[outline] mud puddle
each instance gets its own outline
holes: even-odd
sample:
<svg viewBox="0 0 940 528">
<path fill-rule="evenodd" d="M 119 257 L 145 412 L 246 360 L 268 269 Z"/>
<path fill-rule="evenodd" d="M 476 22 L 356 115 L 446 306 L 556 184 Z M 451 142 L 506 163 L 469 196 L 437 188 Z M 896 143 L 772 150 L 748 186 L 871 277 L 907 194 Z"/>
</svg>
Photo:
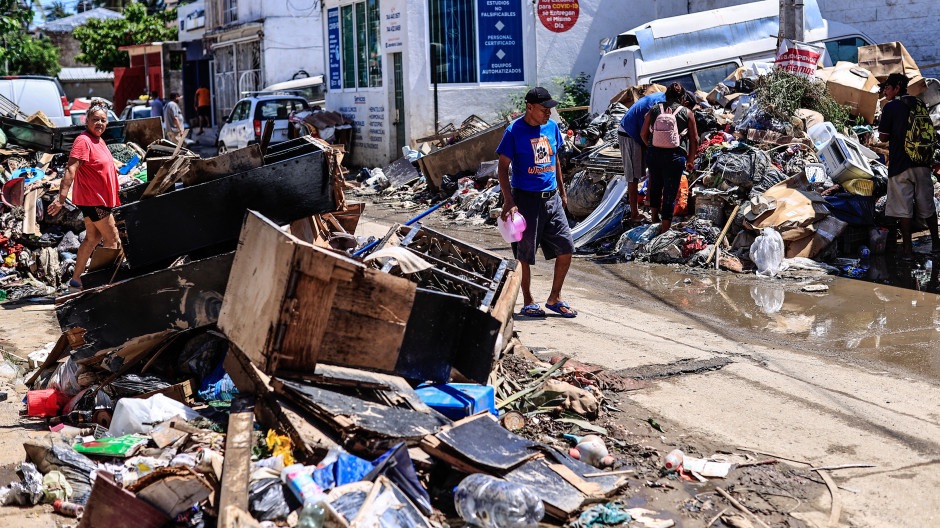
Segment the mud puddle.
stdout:
<svg viewBox="0 0 940 528">
<path fill-rule="evenodd" d="M 870 281 L 830 276 L 812 276 L 768 279 L 755 276 L 634 262 L 626 264 L 596 264 L 658 302 L 677 308 L 714 328 L 741 334 L 752 334 L 759 340 L 784 343 L 790 347 L 821 355 L 844 357 L 886 364 L 933 379 L 940 379 L 940 350 L 935 346 L 940 337 L 940 297 L 937 293 L 937 273 L 940 261 L 921 260 L 908 263 L 881 262 L 885 257 L 872 257 Z M 828 291 L 817 293 L 802 291 L 809 284 L 828 286 Z"/>
</svg>

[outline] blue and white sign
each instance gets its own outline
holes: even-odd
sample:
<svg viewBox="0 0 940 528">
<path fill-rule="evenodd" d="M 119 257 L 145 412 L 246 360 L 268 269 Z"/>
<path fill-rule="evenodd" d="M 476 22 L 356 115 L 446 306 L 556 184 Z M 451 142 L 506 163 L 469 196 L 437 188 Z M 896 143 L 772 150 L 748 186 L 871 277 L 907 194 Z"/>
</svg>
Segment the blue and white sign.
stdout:
<svg viewBox="0 0 940 528">
<path fill-rule="evenodd" d="M 328 50 L 329 72 L 329 89 L 342 89 L 341 53 L 340 34 L 340 23 L 339 8 L 330 8 L 327 13 L 328 29 Z"/>
<path fill-rule="evenodd" d="M 524 58 L 522 38 L 522 23 L 521 0 L 477 0 L 479 47 L 480 82 L 511 82 L 524 80 Z"/>
</svg>

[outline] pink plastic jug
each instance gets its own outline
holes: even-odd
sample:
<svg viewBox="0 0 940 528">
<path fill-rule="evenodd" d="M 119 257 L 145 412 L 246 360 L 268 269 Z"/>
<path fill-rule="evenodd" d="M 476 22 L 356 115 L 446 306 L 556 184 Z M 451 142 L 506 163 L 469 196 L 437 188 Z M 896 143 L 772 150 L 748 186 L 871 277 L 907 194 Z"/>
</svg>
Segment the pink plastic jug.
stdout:
<svg viewBox="0 0 940 528">
<path fill-rule="evenodd" d="M 508 220 L 504 220 L 502 216 L 497 219 L 497 226 L 499 231 L 504 240 L 508 243 L 512 243 L 517 242 L 521 239 L 526 228 L 526 223 L 524 217 L 517 212 L 511 215 Z"/>
</svg>

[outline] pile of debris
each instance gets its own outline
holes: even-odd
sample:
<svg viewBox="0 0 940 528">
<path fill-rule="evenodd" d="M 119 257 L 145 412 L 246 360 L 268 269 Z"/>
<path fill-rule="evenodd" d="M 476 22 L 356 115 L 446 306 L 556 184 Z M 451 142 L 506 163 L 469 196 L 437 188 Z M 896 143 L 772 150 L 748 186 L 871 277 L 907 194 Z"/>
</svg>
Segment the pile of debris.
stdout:
<svg viewBox="0 0 940 528">
<path fill-rule="evenodd" d="M 720 267 L 740 273 L 755 270 L 772 276 L 789 265 L 803 267 L 809 259 L 835 266 L 815 266 L 819 273 L 834 273 L 857 278 L 866 277 L 869 256 L 890 250 L 893 222 L 883 214 L 887 188 L 886 145 L 880 142 L 874 125 L 881 111 L 877 84 L 891 73 L 904 73 L 911 78 L 909 92 L 923 100 L 930 109 L 932 119 L 940 126 L 940 81 L 924 79 L 900 42 L 859 48 L 860 64 L 842 63 L 818 70 L 815 78 L 806 78 L 759 64 L 738 70 L 708 94 L 697 92 L 696 121 L 701 138 L 693 172 L 686 177 L 688 200 L 678 199 L 672 229 L 660 234 L 656 225 L 631 226 L 624 221 L 626 187 L 616 165 L 599 168 L 593 159 L 612 156 L 618 142 L 610 133 L 579 158 L 583 165 L 572 181 L 569 194 L 583 187 L 599 202 L 593 212 L 573 227 L 576 245 L 581 252 L 657 262 Z M 773 238 L 774 251 L 767 253 L 753 248 L 761 233 Z M 634 87 L 635 97 L 660 87 Z M 614 101 L 607 114 L 622 113 L 622 104 Z"/>
<path fill-rule="evenodd" d="M 55 127 L 41 111 L 27 117 L 11 102 L 0 95 L 0 260 L 0 301 L 14 301 L 51 295 L 64 288 L 73 270 L 77 249 L 84 236 L 84 225 L 81 213 L 68 201 L 64 212 L 54 217 L 45 215 L 47 205 L 57 196 L 72 144 L 77 136 L 85 130 L 85 126 Z M 117 164 L 121 200 L 126 201 L 146 187 L 149 160 L 167 149 L 159 143 L 153 143 L 163 137 L 159 119 L 111 122 L 103 136 Z M 139 145 L 152 145 L 146 152 Z"/>
</svg>

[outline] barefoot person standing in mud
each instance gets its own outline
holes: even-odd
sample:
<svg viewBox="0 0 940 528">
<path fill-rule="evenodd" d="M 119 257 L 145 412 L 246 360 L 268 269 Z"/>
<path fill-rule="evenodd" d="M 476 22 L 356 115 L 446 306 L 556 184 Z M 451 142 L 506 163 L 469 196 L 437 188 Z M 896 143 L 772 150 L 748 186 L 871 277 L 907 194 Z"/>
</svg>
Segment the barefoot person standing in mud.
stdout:
<svg viewBox="0 0 940 528">
<path fill-rule="evenodd" d="M 552 108 L 558 104 L 544 87 L 535 87 L 525 95 L 526 110 L 524 115 L 509 125 L 498 147 L 498 177 L 504 201 L 502 216 L 504 220 L 517 211 L 526 220 L 526 228 L 520 241 L 512 244 L 515 256 L 522 264 L 522 289 L 524 304 L 521 314 L 533 317 L 545 317 L 545 311 L 534 300 L 531 290 L 531 277 L 530 266 L 534 265 L 536 250 L 540 245 L 546 260 L 555 260 L 553 283 L 545 307 L 569 319 L 578 315 L 561 297 L 561 290 L 571 263 L 574 246 L 571 233 L 564 210 L 567 205 L 567 196 L 563 181 L 558 149 L 564 144 L 558 125 L 549 119 Z M 512 178 L 510 183 L 509 170 L 512 166 Z"/>
</svg>

